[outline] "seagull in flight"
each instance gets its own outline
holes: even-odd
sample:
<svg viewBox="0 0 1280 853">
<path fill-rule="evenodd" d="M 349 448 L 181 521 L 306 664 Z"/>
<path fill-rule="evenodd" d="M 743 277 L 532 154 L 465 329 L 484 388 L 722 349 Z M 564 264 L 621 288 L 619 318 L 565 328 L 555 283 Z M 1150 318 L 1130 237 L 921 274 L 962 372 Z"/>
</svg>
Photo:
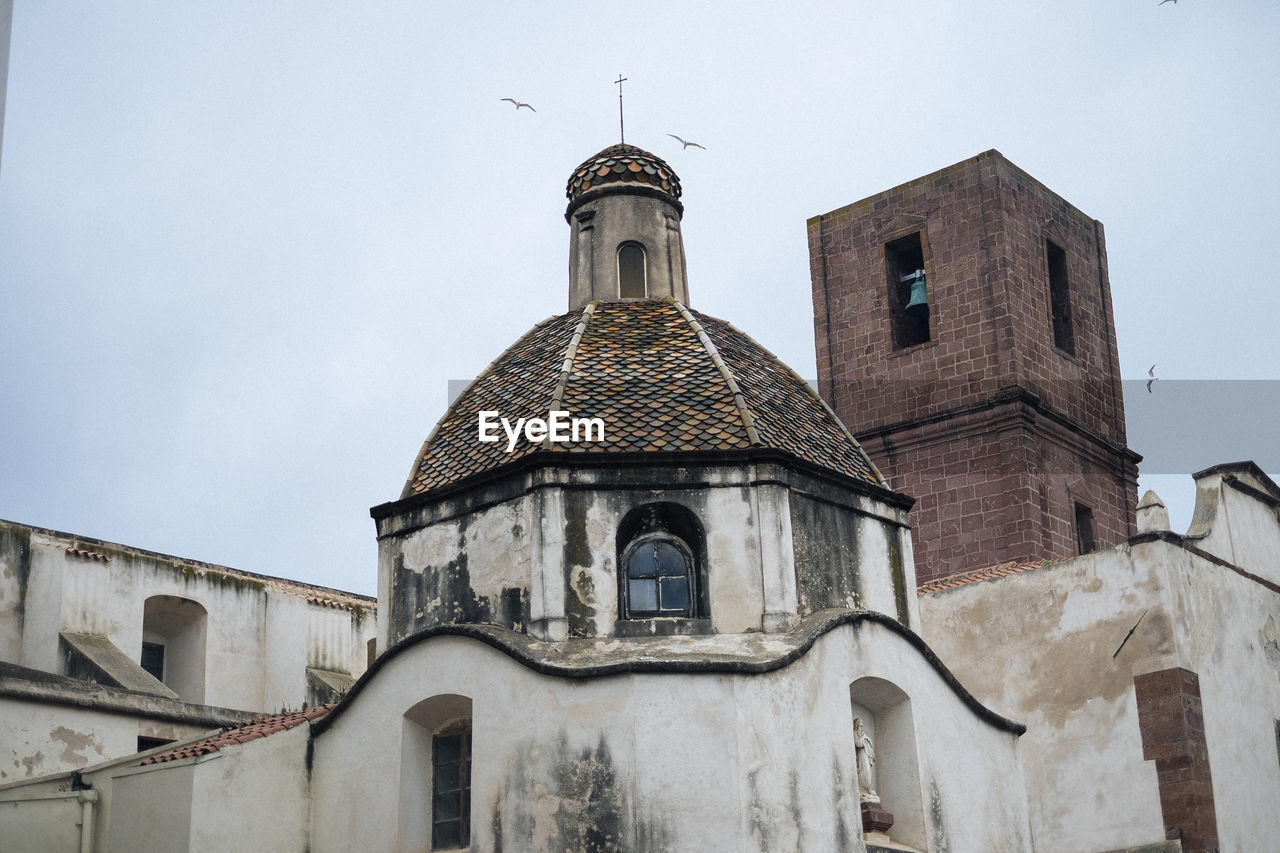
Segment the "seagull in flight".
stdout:
<svg viewBox="0 0 1280 853">
<path fill-rule="evenodd" d="M 515 105 L 515 109 L 527 108 L 534 112 L 537 112 L 530 104 L 517 101 L 516 99 L 507 97 L 499 100 L 510 102 Z"/>
<path fill-rule="evenodd" d="M 1149 369 L 1148 374 L 1150 378 L 1147 380 L 1146 386 L 1148 393 L 1152 393 L 1152 384 L 1159 379 L 1154 374 L 1155 363 Z"/>
<path fill-rule="evenodd" d="M 1167 2 L 1174 2 L 1176 6 L 1177 0 L 1161 0 L 1161 2 L 1157 5 L 1162 5 Z"/>
<path fill-rule="evenodd" d="M 675 139 L 683 145 L 682 151 L 683 150 L 689 147 L 695 147 L 701 149 L 706 150 L 705 146 L 699 144 L 691 141 L 686 141 L 680 137 L 669 133 L 667 135 Z"/>
</svg>

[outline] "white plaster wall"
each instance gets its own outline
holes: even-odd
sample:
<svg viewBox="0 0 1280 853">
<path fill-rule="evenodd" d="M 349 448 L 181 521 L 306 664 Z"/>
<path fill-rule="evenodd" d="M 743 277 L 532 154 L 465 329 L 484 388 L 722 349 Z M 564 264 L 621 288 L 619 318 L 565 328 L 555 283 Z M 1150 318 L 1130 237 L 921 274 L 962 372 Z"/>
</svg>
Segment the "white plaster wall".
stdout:
<svg viewBox="0 0 1280 853">
<path fill-rule="evenodd" d="M 1280 528 L 1274 508 L 1224 481 L 1223 474 L 1214 474 L 1197 480 L 1196 517 L 1194 521 L 1208 527 L 1197 531 L 1198 523 L 1188 533 L 1205 533 L 1203 537 L 1191 543 L 1202 549 L 1275 583 L 1280 584 Z M 1236 475 L 1247 485 L 1265 492 L 1267 488 L 1247 471 L 1237 471 Z"/>
<path fill-rule="evenodd" d="M 82 807 L 75 793 L 36 799 L 20 800 L 10 798 L 14 795 L 0 791 L 0 850 L 13 851 L 38 851 L 42 853 L 77 853 L 81 850 L 79 825 L 82 813 Z"/>
<path fill-rule="evenodd" d="M 0 698 L 0 785 L 94 765 L 111 758 L 136 753 L 138 736 L 176 740 L 197 734 L 204 730 L 201 726 L 135 717 L 61 704 L 52 704 L 5 696 Z"/>
<path fill-rule="evenodd" d="M 729 634 L 760 630 L 764 606 L 764 599 L 760 545 L 748 487 L 713 488 L 706 493 L 700 519 L 706 532 L 709 605 L 713 626 L 717 632 Z M 679 503 L 690 498 L 678 494 L 673 498 Z"/>
<path fill-rule="evenodd" d="M 1027 572 L 922 596 L 925 638 L 975 695 L 1030 727 L 1022 745 L 1036 839 L 1066 853 L 1086 853 L 1158 841 L 1165 835 L 1154 762 L 1143 761 L 1133 676 L 1177 666 L 1199 675 L 1221 850 L 1250 851 L 1273 832 L 1280 809 L 1280 768 L 1276 753 L 1276 721 L 1280 719 L 1280 595 L 1246 577 L 1162 540 L 1107 550 Z"/>
<path fill-rule="evenodd" d="M 1257 848 L 1258 839 L 1274 835 L 1280 808 L 1280 765 L 1276 727 L 1280 717 L 1280 595 L 1228 569 L 1161 542 L 1134 546 L 1133 561 L 1152 565 L 1165 574 L 1174 617 L 1176 658 L 1150 662 L 1149 670 L 1176 664 L 1198 673 L 1212 777 L 1220 847 L 1223 853 L 1247 853 Z"/>
<path fill-rule="evenodd" d="M 196 763 L 192 788 L 191 849 L 195 851 L 270 851 L 274 853 L 304 853 L 308 850 L 309 784 L 306 760 L 309 725 L 303 725 L 240 745 L 222 747 L 218 759 Z M 346 805 L 347 811 L 357 811 L 362 805 L 363 797 Z M 370 790 L 370 798 L 378 794 Z M 350 849 L 377 849 L 368 847 Z"/>
<path fill-rule="evenodd" d="M 265 612 L 262 633 L 261 662 L 263 673 L 262 694 L 256 707 L 276 711 L 286 707 L 300 707 L 298 697 L 306 695 L 306 672 L 309 640 L 309 611 L 315 608 L 302 599 L 293 596 L 271 595 L 264 600 Z"/>
<path fill-rule="evenodd" d="M 105 561 L 67 554 L 68 540 L 33 532 L 20 661 L 23 666 L 55 673 L 63 673 L 58 634 L 63 631 L 102 634 L 133 660 L 139 658 L 143 636 L 144 603 L 150 596 L 167 595 L 195 601 L 207 610 L 203 696 L 194 697 L 203 704 L 247 710 L 279 711 L 281 707 L 301 707 L 306 697 L 306 666 L 317 666 L 360 676 L 366 667 L 366 643 L 375 629 L 372 609 L 328 607 L 308 603 L 304 597 L 273 587 L 271 582 L 247 578 L 215 568 L 105 544 L 83 546 L 110 559 Z"/>
<path fill-rule="evenodd" d="M 1154 765 L 1144 762 L 1132 683 L 1135 663 L 1173 651 L 1170 620 L 1158 572 L 1136 568 L 1120 548 L 1030 571 L 920 597 L 923 635 L 942 660 L 980 700 L 1029 727 L 1021 742 L 1030 813 L 1038 844 L 1065 853 L 1092 853 L 1162 840 L 1164 832 Z M 1144 611 L 1148 612 L 1120 655 L 1112 656 Z"/>
<path fill-rule="evenodd" d="M 178 763 L 126 769 L 113 774 L 103 785 L 107 797 L 98 826 L 104 828 L 97 849 L 112 853 L 181 853 L 192 850 L 232 848 L 196 848 L 191 843 L 191 825 L 193 813 L 198 808 L 193 798 L 196 759 Z M 217 809 L 213 803 L 202 803 L 199 807 Z M 225 813 L 222 818 L 229 823 L 233 818 Z"/>
<path fill-rule="evenodd" d="M 61 613 L 63 602 L 63 573 L 68 567 L 69 559 L 65 552 L 65 545 L 56 545 L 44 537 L 33 534 L 31 538 L 30 570 L 24 607 L 22 658 L 18 663 L 30 668 L 53 672 L 61 672 L 57 636 L 62 624 Z"/>
<path fill-rule="evenodd" d="M 128 717 L 68 706 L 39 703 L 6 696 L 0 698 L 0 784 L 86 767 L 118 755 L 136 752 L 139 722 Z"/>
<path fill-rule="evenodd" d="M 875 611 L 897 617 L 897 609 L 891 569 L 888 556 L 892 537 L 892 544 L 897 547 L 898 531 L 878 519 L 861 516 L 858 520 L 857 529 L 859 556 L 857 563 L 859 576 L 858 587 L 861 592 L 861 608 Z"/>
<path fill-rule="evenodd" d="M 469 517 L 462 544 L 468 554 L 468 566 L 472 587 L 478 596 L 488 597 L 496 602 L 501 596 L 504 588 L 519 587 L 527 589 L 529 585 L 530 545 L 531 539 L 529 525 L 532 516 L 529 510 L 530 497 L 526 495 L 514 501 L 504 503 Z"/>
<path fill-rule="evenodd" d="M 472 839 L 475 849 L 493 849 L 497 811 L 504 839 L 542 850 L 575 849 L 561 825 L 580 807 L 564 795 L 565 780 L 608 761 L 618 782 L 623 849 L 636 849 L 639 842 L 670 850 L 784 850 L 794 841 L 809 849 L 837 849 L 840 832 L 859 827 L 848 684 L 870 672 L 899 684 L 914 700 L 921 775 L 938 804 L 929 842 L 952 851 L 1026 851 L 1030 844 L 1015 737 L 976 718 L 911 645 L 882 626 L 841 627 L 820 638 L 808 654 L 782 671 L 758 676 L 670 674 L 624 675 L 580 681 L 539 675 L 484 644 L 458 637 L 438 637 L 414 645 L 387 662 L 340 717 L 314 742 L 312 850 L 410 849 L 422 839 L 396 839 L 398 797 L 386 792 L 387 780 L 401 779 L 402 714 L 429 695 L 457 693 L 473 701 Z M 353 813 L 348 806 L 352 791 L 384 791 Z"/>
</svg>

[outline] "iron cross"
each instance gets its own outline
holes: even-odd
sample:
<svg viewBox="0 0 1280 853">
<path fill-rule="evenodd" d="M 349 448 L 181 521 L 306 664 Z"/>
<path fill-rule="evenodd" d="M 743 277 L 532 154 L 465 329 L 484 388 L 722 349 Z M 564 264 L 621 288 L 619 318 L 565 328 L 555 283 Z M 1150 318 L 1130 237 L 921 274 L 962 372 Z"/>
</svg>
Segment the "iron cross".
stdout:
<svg viewBox="0 0 1280 853">
<path fill-rule="evenodd" d="M 614 83 L 619 86 L 619 107 L 620 129 L 620 141 L 625 144 L 625 130 L 623 118 L 623 96 L 622 83 L 628 79 L 624 77 L 620 74 L 618 79 Z"/>
</svg>

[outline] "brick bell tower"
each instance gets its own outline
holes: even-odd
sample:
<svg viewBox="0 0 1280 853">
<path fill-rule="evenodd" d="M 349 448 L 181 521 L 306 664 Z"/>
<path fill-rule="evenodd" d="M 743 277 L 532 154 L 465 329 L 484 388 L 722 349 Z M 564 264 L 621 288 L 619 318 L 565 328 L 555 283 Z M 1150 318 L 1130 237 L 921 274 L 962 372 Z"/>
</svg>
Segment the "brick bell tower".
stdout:
<svg viewBox="0 0 1280 853">
<path fill-rule="evenodd" d="M 1003 562 L 1060 558 L 1119 543 L 1135 533 L 1137 455 L 1128 449 L 1102 224 L 1078 210 L 992 149 L 967 160 L 808 221 L 820 392 L 850 428 L 894 488 L 919 499 L 911 515 L 917 574 L 920 583 Z"/>
</svg>

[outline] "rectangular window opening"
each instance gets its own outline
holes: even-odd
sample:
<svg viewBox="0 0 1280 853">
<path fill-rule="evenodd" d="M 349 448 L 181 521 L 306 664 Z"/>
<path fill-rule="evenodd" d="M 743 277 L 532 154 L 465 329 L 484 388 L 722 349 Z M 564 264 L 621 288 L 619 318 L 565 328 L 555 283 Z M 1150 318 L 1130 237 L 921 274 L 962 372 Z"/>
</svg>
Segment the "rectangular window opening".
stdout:
<svg viewBox="0 0 1280 853">
<path fill-rule="evenodd" d="M 164 654 L 165 648 L 163 644 L 143 641 L 140 664 L 143 669 L 158 680 L 163 682 L 164 668 Z"/>
<path fill-rule="evenodd" d="M 922 232 L 918 232 L 887 243 L 884 248 L 893 344 L 896 350 L 924 343 L 930 340 L 930 310 L 924 273 Z"/>
<path fill-rule="evenodd" d="M 1092 509 L 1082 504 L 1075 503 L 1075 524 L 1077 544 L 1077 553 L 1081 555 L 1092 552 L 1095 548 Z"/>
<path fill-rule="evenodd" d="M 137 736 L 137 752 L 141 753 L 148 750 L 174 742 L 173 739 L 158 738 L 142 736 Z"/>
<path fill-rule="evenodd" d="M 1073 327 L 1071 313 L 1066 255 L 1064 250 L 1051 241 L 1046 240 L 1046 250 L 1054 341 L 1057 348 L 1073 355 L 1075 352 Z"/>
<path fill-rule="evenodd" d="M 433 739 L 432 814 L 432 850 L 449 849 L 470 846 L 470 794 L 471 732 L 467 730 L 437 734 Z"/>
</svg>

